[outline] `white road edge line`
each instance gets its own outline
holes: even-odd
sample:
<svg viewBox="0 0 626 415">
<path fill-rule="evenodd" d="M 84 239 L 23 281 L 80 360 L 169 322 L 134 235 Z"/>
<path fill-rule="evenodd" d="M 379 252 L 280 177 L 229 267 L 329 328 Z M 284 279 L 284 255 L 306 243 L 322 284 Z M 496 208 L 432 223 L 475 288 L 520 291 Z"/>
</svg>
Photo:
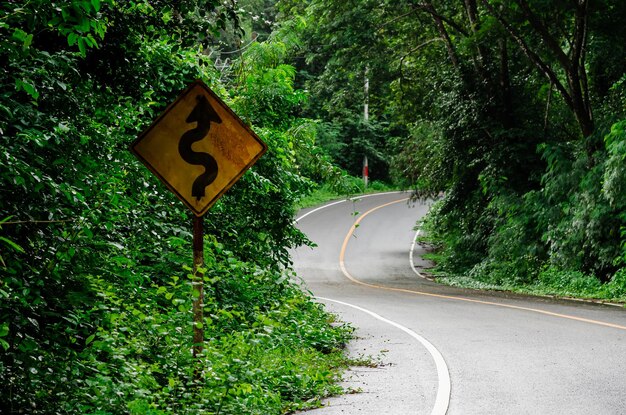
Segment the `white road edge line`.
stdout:
<svg viewBox="0 0 626 415">
<path fill-rule="evenodd" d="M 417 276 L 424 279 L 428 279 L 428 278 L 419 272 L 416 268 L 414 262 L 414 250 L 416 245 L 417 239 L 420 235 L 421 229 L 418 229 L 414 237 L 410 248 L 409 259 L 411 267 L 411 268 Z"/>
<path fill-rule="evenodd" d="M 448 367 L 442 355 L 436 347 L 426 339 L 408 328 L 361 307 L 341 301 L 323 297 L 314 297 L 318 299 L 333 302 L 357 309 L 377 319 L 393 326 L 403 331 L 421 343 L 430 354 L 434 361 L 437 370 L 438 382 L 438 387 L 434 406 L 430 415 L 446 415 L 449 406 L 451 390 L 451 382 Z M 378 193 L 358 196 L 329 203 L 314 209 L 302 215 L 295 220 L 296 223 L 300 221 L 309 215 L 324 209 L 347 201 L 382 195 L 405 193 L 402 191 L 394 191 L 390 192 Z M 412 243 L 410 258 L 412 268 L 420 277 L 425 278 L 417 271 L 413 265 L 413 252 L 415 244 L 419 231 L 419 229 Z M 341 263 L 341 268 L 345 268 L 345 264 Z"/>
<path fill-rule="evenodd" d="M 347 199 L 343 199 L 343 200 L 336 201 L 319 207 L 312 210 L 295 219 L 295 222 L 298 222 L 303 219 L 309 215 L 314 213 L 325 208 L 333 206 L 347 201 Z"/>
<path fill-rule="evenodd" d="M 309 215 L 314 213 L 320 210 L 336 205 L 350 200 L 351 201 L 359 199 L 371 197 L 376 196 L 392 194 L 400 193 L 404 193 L 404 191 L 390 191 L 392 192 L 387 192 L 370 194 L 362 195 L 344 199 L 323 205 L 310 211 L 295 219 L 296 223 L 303 219 Z"/>
<path fill-rule="evenodd" d="M 333 302 L 356 309 L 392 326 L 404 332 L 421 343 L 431 355 L 436 365 L 438 380 L 438 388 L 435 400 L 435 404 L 430 415 L 446 415 L 449 406 L 451 390 L 451 384 L 449 370 L 444 358 L 437 348 L 425 338 L 416 333 L 412 330 L 400 324 L 385 318 L 373 312 L 362 307 L 341 301 L 323 297 L 314 297 L 320 300 Z"/>
</svg>

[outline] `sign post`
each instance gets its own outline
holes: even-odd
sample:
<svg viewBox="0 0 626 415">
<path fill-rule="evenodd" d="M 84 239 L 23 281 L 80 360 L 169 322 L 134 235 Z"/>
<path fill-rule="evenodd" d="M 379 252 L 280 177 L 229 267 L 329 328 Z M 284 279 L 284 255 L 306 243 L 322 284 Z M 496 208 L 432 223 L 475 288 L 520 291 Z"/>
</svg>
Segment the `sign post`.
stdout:
<svg viewBox="0 0 626 415">
<path fill-rule="evenodd" d="M 193 323 L 193 353 L 194 359 L 203 352 L 204 335 L 204 319 L 203 315 L 204 297 L 204 286 L 203 282 L 204 275 L 201 269 L 204 265 L 203 223 L 205 219 L 201 216 L 193 216 L 193 268 L 192 291 L 193 300 L 192 301 Z"/>
<path fill-rule="evenodd" d="M 204 340 L 203 301 L 204 297 L 202 268 L 204 264 L 203 217 L 209 209 L 267 150 L 267 145 L 211 90 L 202 81 L 196 80 L 130 145 L 131 152 L 171 190 L 193 213 L 193 278 L 192 283 L 194 331 L 193 336 L 193 354 L 196 358 L 202 353 Z"/>
</svg>

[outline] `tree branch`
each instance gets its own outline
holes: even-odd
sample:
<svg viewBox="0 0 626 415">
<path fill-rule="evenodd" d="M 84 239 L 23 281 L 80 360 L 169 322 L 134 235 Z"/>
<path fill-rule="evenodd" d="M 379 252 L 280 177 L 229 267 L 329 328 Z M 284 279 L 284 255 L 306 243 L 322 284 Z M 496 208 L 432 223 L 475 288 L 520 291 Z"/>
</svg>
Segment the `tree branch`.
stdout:
<svg viewBox="0 0 626 415">
<path fill-rule="evenodd" d="M 451 19 L 436 12 L 434 8 L 431 3 L 422 3 L 418 4 L 413 4 L 412 7 L 417 10 L 417 9 L 422 10 L 427 12 L 434 18 L 436 18 L 445 23 L 451 27 L 464 36 L 468 36 L 468 32 L 464 29 L 458 24 Z"/>
<path fill-rule="evenodd" d="M 481 0 L 482 3 L 487 10 L 499 21 L 509 34 L 516 42 L 522 51 L 529 59 L 551 82 L 555 86 L 566 102 L 567 105 L 572 109 L 574 108 L 574 104 L 570 94 L 558 78 L 555 72 L 534 52 L 530 48 L 508 21 L 489 4 L 488 0 Z"/>
<path fill-rule="evenodd" d="M 459 62 L 453 45 L 449 35 L 443 23 L 443 18 L 438 14 L 434 8 L 431 3 L 424 3 L 418 6 L 430 13 L 440 34 L 441 37 L 445 42 L 448 52 L 449 57 L 452 62 L 453 66 L 458 69 L 460 68 Z"/>
<path fill-rule="evenodd" d="M 410 11 L 403 14 L 399 16 L 397 16 L 388 21 L 384 22 L 383 24 L 378 27 L 378 29 L 381 29 L 393 23 L 416 12 L 417 10 L 416 8 L 412 8 Z"/>
<path fill-rule="evenodd" d="M 559 44 L 536 14 L 532 12 L 526 0 L 515 0 L 523 11 L 527 19 L 539 34 L 545 44 L 554 54 L 563 67 L 569 70 L 571 67 L 571 62 L 563 51 Z"/>
<path fill-rule="evenodd" d="M 400 58 L 401 62 L 407 57 L 414 52 L 418 50 L 427 45 L 436 41 L 444 41 L 444 39 L 438 37 L 426 41 L 418 45 L 407 52 Z"/>
<path fill-rule="evenodd" d="M 485 68 L 487 59 L 489 55 L 481 43 L 478 38 L 478 33 L 480 29 L 480 21 L 478 16 L 478 12 L 476 0 L 464 0 L 464 3 L 470 27 L 477 53 L 477 56 L 472 56 L 472 59 L 477 72 L 482 79 L 482 82 L 487 86 L 490 96 L 494 96 L 491 79 L 489 73 Z"/>
<path fill-rule="evenodd" d="M 581 4 L 576 11 L 576 18 L 574 40 L 572 43 L 573 61 L 577 63 L 583 61 L 584 54 L 588 31 L 588 6 L 589 4 L 588 0 L 581 0 Z"/>
<path fill-rule="evenodd" d="M 43 224 L 64 223 L 73 222 L 77 219 L 67 219 L 63 220 L 26 220 L 12 221 L 8 221 L 0 223 L 0 227 L 4 225 L 28 224 Z"/>
</svg>

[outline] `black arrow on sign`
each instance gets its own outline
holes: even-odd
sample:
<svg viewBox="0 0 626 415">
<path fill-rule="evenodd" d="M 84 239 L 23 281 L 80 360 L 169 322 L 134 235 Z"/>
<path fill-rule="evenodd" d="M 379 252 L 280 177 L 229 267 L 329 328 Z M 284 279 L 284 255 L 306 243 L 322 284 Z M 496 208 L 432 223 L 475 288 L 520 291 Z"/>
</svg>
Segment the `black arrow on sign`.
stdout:
<svg viewBox="0 0 626 415">
<path fill-rule="evenodd" d="M 184 133 L 179 141 L 178 150 L 183 160 L 190 164 L 205 166 L 205 171 L 195 179 L 192 185 L 192 196 L 199 200 L 205 196 L 205 188 L 213 182 L 217 176 L 218 172 L 218 164 L 214 157 L 207 153 L 197 152 L 192 149 L 192 144 L 203 139 L 208 134 L 212 122 L 217 123 L 222 123 L 221 119 L 210 104 L 204 95 L 196 95 L 197 103 L 185 121 L 189 123 L 197 122 L 196 127 Z"/>
</svg>

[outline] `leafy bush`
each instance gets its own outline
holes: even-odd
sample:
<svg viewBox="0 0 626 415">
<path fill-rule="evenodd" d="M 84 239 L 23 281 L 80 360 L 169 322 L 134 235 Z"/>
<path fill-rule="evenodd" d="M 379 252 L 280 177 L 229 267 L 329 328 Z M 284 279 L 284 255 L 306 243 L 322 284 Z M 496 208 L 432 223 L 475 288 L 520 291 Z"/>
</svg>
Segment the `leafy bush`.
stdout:
<svg viewBox="0 0 626 415">
<path fill-rule="evenodd" d="M 621 300 L 622 302 L 626 302 L 626 272 L 623 268 L 616 272 L 608 283 L 603 285 L 603 289 L 606 293 L 606 298 L 617 299 Z"/>
<path fill-rule="evenodd" d="M 602 285 L 598 279 L 593 276 L 577 271 L 566 271 L 554 268 L 548 268 L 539 273 L 537 284 L 562 295 L 579 296 L 592 296 L 600 291 Z"/>
<path fill-rule="evenodd" d="M 330 328 L 321 306 L 314 304 L 291 283 L 289 278 L 238 260 L 219 243 L 211 243 L 207 252 L 206 293 L 204 329 L 207 342 L 197 363 L 192 356 L 191 291 L 191 274 L 181 278 L 174 276 L 164 285 L 153 284 L 129 293 L 101 279 L 94 280 L 94 287 L 100 294 L 99 309 L 108 311 L 108 317 L 92 336 L 87 338 L 81 361 L 88 375 L 86 379 L 75 379 L 76 388 L 66 382 L 58 387 L 51 397 L 53 402 L 70 403 L 84 413 L 145 413 L 146 408 L 162 414 L 193 414 L 206 412 L 237 413 L 280 413 L 290 408 L 306 407 L 306 400 L 339 392 L 333 384 L 338 375 L 336 369 L 342 362 L 341 347 L 351 333 L 347 327 Z M 201 379 L 194 381 L 194 372 L 201 367 Z M 45 406 L 39 409 L 43 414 L 51 409 Z"/>
<path fill-rule="evenodd" d="M 281 413 L 338 390 L 332 385 L 342 358 L 340 349 L 350 329 L 329 327 L 329 316 L 290 281 L 288 249 L 307 240 L 293 225 L 294 203 L 311 185 L 302 175 L 293 149 L 298 137 L 290 132 L 292 123 L 276 123 L 270 107 L 284 103 L 292 116 L 304 93 L 293 88 L 293 73 L 279 64 L 253 66 L 240 76 L 252 80 L 248 90 L 232 78 L 231 97 L 203 48 L 227 21 L 236 25 L 237 18 L 230 6 L 208 0 L 184 0 L 174 5 L 144 0 L 125 2 L 73 0 L 60 5 L 40 0 L 25 3 L 3 2 L 0 8 L 5 17 L 0 24 L 0 70 L 6 75 L 0 83 L 0 232 L 0 406 L 9 413 L 56 414 L 112 414 Z M 219 201 L 206 217 L 205 331 L 207 340 L 200 364 L 192 358 L 191 289 L 188 273 L 182 271 L 191 259 L 190 215 L 128 151 L 127 147 L 189 82 L 203 78 L 224 99 L 247 115 L 257 96 L 264 98 L 265 112 L 259 114 L 257 131 L 270 147 L 268 153 Z M 268 372 L 264 365 L 285 360 Z M 199 367 L 202 381 L 193 374 Z"/>
</svg>

